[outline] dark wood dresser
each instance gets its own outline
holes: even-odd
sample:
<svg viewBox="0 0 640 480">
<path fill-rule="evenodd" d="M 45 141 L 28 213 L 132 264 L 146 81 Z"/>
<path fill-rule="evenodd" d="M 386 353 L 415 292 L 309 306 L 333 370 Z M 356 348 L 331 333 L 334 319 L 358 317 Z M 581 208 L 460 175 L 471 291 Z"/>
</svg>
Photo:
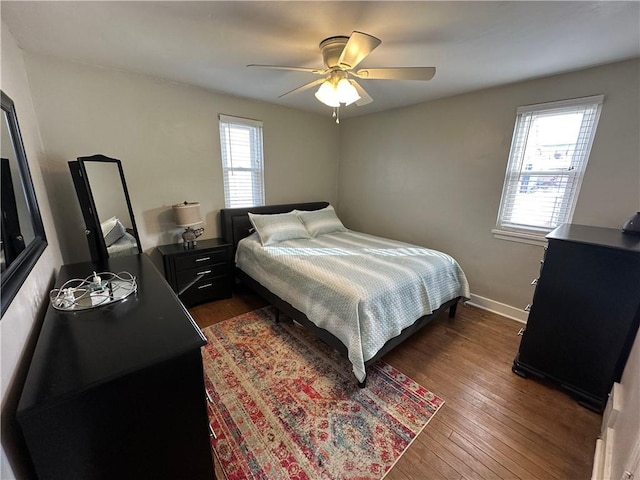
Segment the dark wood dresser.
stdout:
<svg viewBox="0 0 640 480">
<path fill-rule="evenodd" d="M 578 225 L 564 224 L 547 235 L 548 245 L 542 264 L 527 324 L 513 368 L 514 372 L 523 376 L 531 375 L 551 380 L 570 392 L 584 405 L 597 411 L 602 411 L 614 382 L 619 381 L 640 323 L 640 237 L 624 234 L 620 230 Z"/>
<path fill-rule="evenodd" d="M 165 274 L 167 280 L 185 306 L 190 307 L 198 304 L 231 297 L 233 284 L 233 269 L 232 244 L 220 238 L 199 240 L 194 248 L 185 249 L 182 244 L 172 244 L 159 246 L 158 250 L 163 259 Z"/>
<path fill-rule="evenodd" d="M 88 277 L 93 271 L 128 272 L 137 278 L 138 291 L 122 301 L 79 312 L 60 312 L 49 305 L 16 413 L 39 479 L 214 479 L 211 453 L 200 347 L 206 344 L 206 339 L 157 269 L 145 254 L 110 259 L 99 270 L 92 262 L 62 266 L 56 285 L 61 286 L 67 279 Z"/>
</svg>

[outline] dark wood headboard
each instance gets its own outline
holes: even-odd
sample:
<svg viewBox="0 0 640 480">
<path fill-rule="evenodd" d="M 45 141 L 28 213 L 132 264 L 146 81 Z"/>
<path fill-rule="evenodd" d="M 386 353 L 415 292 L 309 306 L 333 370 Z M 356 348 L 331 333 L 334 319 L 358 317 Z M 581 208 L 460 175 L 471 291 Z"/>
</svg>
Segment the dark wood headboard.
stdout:
<svg viewBox="0 0 640 480">
<path fill-rule="evenodd" d="M 223 238 L 233 244 L 233 251 L 235 252 L 238 242 L 250 234 L 252 226 L 249 220 L 248 213 L 263 214 L 271 214 L 286 213 L 295 209 L 308 211 L 321 209 L 328 206 L 329 202 L 311 202 L 307 203 L 303 203 L 271 205 L 255 207 L 237 208 L 226 208 L 220 210 L 221 226 L 221 233 Z"/>
</svg>

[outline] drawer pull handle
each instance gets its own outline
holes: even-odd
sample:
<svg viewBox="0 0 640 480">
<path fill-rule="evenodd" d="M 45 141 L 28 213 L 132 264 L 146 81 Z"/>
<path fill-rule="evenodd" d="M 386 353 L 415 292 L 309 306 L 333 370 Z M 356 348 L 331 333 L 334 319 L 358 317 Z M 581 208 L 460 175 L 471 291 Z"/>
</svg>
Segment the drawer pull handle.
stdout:
<svg viewBox="0 0 640 480">
<path fill-rule="evenodd" d="M 217 437 L 214 431 L 212 426 L 210 425 L 209 424 L 210 436 L 211 437 L 215 439 L 217 439 Z"/>
<path fill-rule="evenodd" d="M 211 273 L 211 270 L 204 270 L 206 271 L 198 272 L 197 275 L 202 276 L 200 275 L 205 275 Z"/>
<path fill-rule="evenodd" d="M 520 328 L 520 330 L 519 330 L 517 335 L 519 336 L 523 336 L 525 331 L 525 328 Z"/>
<path fill-rule="evenodd" d="M 210 257 L 201 257 L 203 258 L 199 258 L 194 261 L 196 262 L 200 262 L 210 260 Z"/>
<path fill-rule="evenodd" d="M 205 285 L 198 286 L 198 289 L 203 289 L 208 288 L 213 286 L 212 282 L 207 284 L 203 284 Z"/>
<path fill-rule="evenodd" d="M 538 284 L 538 278 L 535 278 L 531 283 L 532 286 L 534 286 Z"/>
<path fill-rule="evenodd" d="M 524 309 L 525 312 L 530 312 L 531 308 L 531 304 L 527 304 L 527 305 Z"/>
<path fill-rule="evenodd" d="M 206 390 L 205 389 L 206 396 L 208 403 L 213 403 L 213 401 L 208 391 Z"/>
</svg>

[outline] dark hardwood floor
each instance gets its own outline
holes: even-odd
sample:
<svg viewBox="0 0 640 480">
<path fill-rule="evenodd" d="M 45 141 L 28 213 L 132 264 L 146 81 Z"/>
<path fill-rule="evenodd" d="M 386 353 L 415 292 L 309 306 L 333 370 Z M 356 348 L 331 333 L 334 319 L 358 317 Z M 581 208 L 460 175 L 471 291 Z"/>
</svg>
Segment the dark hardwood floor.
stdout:
<svg viewBox="0 0 640 480">
<path fill-rule="evenodd" d="M 445 313 L 383 359 L 444 399 L 444 405 L 385 478 L 385 480 L 450 479 L 590 479 L 594 449 L 602 417 L 580 406 L 565 393 L 535 380 L 521 378 L 511 372 L 511 365 L 519 344 L 517 333 L 522 325 L 514 321 L 474 307 L 459 306 L 456 319 L 449 319 Z M 263 306 L 266 302 L 240 287 L 231 299 L 194 307 L 189 310 L 201 328 Z"/>
</svg>

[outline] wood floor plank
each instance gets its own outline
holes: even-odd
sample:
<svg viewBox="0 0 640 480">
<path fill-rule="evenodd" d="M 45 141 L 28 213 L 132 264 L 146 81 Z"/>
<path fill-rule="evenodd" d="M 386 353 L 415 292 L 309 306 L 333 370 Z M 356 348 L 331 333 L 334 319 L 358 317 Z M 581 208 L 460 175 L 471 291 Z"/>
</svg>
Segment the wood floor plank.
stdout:
<svg viewBox="0 0 640 480">
<path fill-rule="evenodd" d="M 476 419 L 472 413 L 465 410 L 465 408 L 458 405 L 458 408 L 449 410 L 438 419 L 453 429 L 455 433 L 471 441 L 482 450 L 496 460 L 515 475 L 521 478 L 561 478 L 556 475 L 551 474 L 534 462 L 526 453 L 521 451 L 513 441 L 505 441 L 505 432 L 482 423 L 482 419 Z"/>
<path fill-rule="evenodd" d="M 471 306 L 459 307 L 456 319 L 448 319 L 444 314 L 382 359 L 443 398 L 445 404 L 387 475 L 386 480 L 404 480 L 442 478 L 475 480 L 482 479 L 536 479 L 589 478 L 596 439 L 600 431 L 601 416 L 581 407 L 565 393 L 544 383 L 531 379 L 522 379 L 511 372 L 511 365 L 519 347 L 518 331 L 522 325 L 504 317 Z M 264 301 L 240 287 L 234 293 L 234 298 L 195 307 L 189 310 L 198 324 L 203 327 L 264 306 Z"/>
<path fill-rule="evenodd" d="M 439 457 L 443 459 L 465 478 L 486 479 L 498 478 L 497 475 L 472 456 L 461 449 L 457 448 L 450 438 L 441 436 L 437 429 L 425 429 L 422 435 L 415 441 L 419 443 L 423 450 L 430 449 Z"/>
<path fill-rule="evenodd" d="M 476 445 L 474 441 L 469 441 L 458 433 L 457 432 L 453 432 L 450 438 L 452 444 L 458 447 L 474 458 L 492 472 L 500 479 L 511 480 L 521 478 L 518 477 L 504 466 L 489 453 L 486 452 Z M 487 473 L 487 478 L 491 478 L 493 477 Z"/>
<path fill-rule="evenodd" d="M 535 421 L 528 421 L 529 425 L 536 423 L 547 424 L 544 428 L 532 430 L 521 424 L 517 412 L 503 408 L 509 414 L 503 415 L 500 410 L 501 405 L 492 398 L 492 389 L 498 392 L 504 392 L 504 385 L 491 384 L 487 385 L 481 385 L 472 381 L 467 377 L 468 369 L 457 373 L 449 363 L 428 370 L 432 374 L 424 376 L 422 383 L 429 385 L 436 383 L 449 385 L 449 389 L 456 395 L 456 399 L 466 402 L 467 408 L 477 421 L 478 417 L 484 417 L 483 423 L 497 432 L 508 429 L 503 435 L 510 438 L 510 445 L 531 458 L 539 464 L 549 464 L 555 467 L 554 471 L 559 472 L 554 476 L 562 478 L 568 455 L 573 461 L 580 462 L 581 458 L 572 454 L 573 446 L 568 449 L 570 442 L 566 441 L 562 444 L 557 442 L 557 435 L 548 435 L 548 433 L 558 433 L 554 425 L 544 421 L 544 408 L 532 413 Z M 570 403 L 571 410 L 576 409 L 585 410 L 574 403 Z M 522 380 L 511 373 L 511 378 Z M 592 412 L 587 412 L 592 415 L 598 416 Z M 411 354 L 411 358 L 415 358 L 415 354 Z M 545 459 L 541 460 L 542 455 Z"/>
<path fill-rule="evenodd" d="M 415 464 L 421 473 L 424 472 L 425 467 L 427 466 L 438 473 L 443 478 L 454 480 L 460 480 L 463 476 L 451 465 L 450 465 L 436 454 L 436 452 L 431 449 L 419 448 L 409 448 L 405 455 L 408 460 Z"/>
<path fill-rule="evenodd" d="M 482 438 L 484 442 L 493 446 L 496 451 L 514 460 L 521 467 L 538 478 L 555 478 L 559 480 L 566 478 L 571 473 L 563 471 L 565 466 L 560 462 L 552 462 L 550 456 L 544 457 L 539 454 L 537 448 L 528 449 L 519 436 L 510 428 L 501 424 L 488 416 L 480 414 L 478 410 L 463 400 L 458 405 L 458 411 L 459 415 L 456 420 L 462 422 L 468 430 L 464 430 L 476 438 Z"/>
<path fill-rule="evenodd" d="M 476 417 L 484 416 L 486 423 L 494 426 L 498 423 L 514 431 L 508 434 L 515 437 L 524 450 L 538 453 L 540 449 L 536 447 L 541 435 L 546 437 L 550 430 L 557 434 L 548 438 L 552 441 L 545 443 L 544 455 L 548 457 L 547 461 L 555 465 L 561 472 L 564 467 L 564 457 L 573 454 L 566 449 L 569 443 L 558 442 L 558 431 L 554 425 L 546 425 L 542 418 L 535 422 L 527 421 L 525 417 L 504 406 L 499 402 L 500 398 L 494 394 L 492 390 L 502 391 L 503 385 L 499 385 L 494 381 L 488 384 L 475 382 L 458 374 L 456 378 L 456 384 L 465 384 L 471 389 L 457 390 L 458 398 L 466 401 L 476 409 L 473 413 Z M 447 366 L 442 366 L 433 373 L 447 375 Z M 440 378 L 439 383 L 447 382 L 447 378 Z M 535 419 L 538 412 L 531 412 Z M 579 462 L 579 457 L 573 459 Z M 456 385 L 450 387 L 455 390 Z M 432 383 L 432 379 L 426 381 Z M 538 429 L 538 425 L 544 426 Z"/>
<path fill-rule="evenodd" d="M 436 369 L 455 373 L 461 381 L 472 382 L 487 396 L 502 402 L 507 407 L 513 404 L 516 399 L 521 400 L 533 410 L 544 410 L 555 409 L 555 413 L 562 413 L 560 422 L 571 422 L 571 419 L 566 419 L 566 408 L 568 404 L 575 405 L 573 401 L 557 394 L 553 389 L 528 380 L 522 379 L 511 372 L 511 362 L 516 353 L 508 353 L 508 361 L 496 362 L 499 353 L 492 349 L 493 357 L 488 359 L 486 353 L 472 352 L 464 339 L 447 347 L 448 352 L 446 357 L 448 361 L 440 363 L 438 357 L 433 358 L 433 365 Z M 439 333 L 435 332 L 429 336 L 435 337 Z"/>
</svg>

